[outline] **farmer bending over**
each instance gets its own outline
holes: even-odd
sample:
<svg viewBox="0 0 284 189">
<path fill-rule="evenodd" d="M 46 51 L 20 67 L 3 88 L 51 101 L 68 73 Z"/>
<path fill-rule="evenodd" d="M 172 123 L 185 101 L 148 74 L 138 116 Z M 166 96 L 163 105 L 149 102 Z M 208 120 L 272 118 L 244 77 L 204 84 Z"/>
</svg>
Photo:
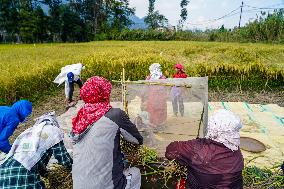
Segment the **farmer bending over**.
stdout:
<svg viewBox="0 0 284 189">
<path fill-rule="evenodd" d="M 66 67 L 61 68 L 61 72 L 56 78 L 54 81 L 54 83 L 56 83 L 60 85 L 64 82 L 65 82 L 65 91 L 66 101 L 68 106 L 72 106 L 73 104 L 73 99 L 74 87 L 74 83 L 77 83 L 80 89 L 83 86 L 82 82 L 80 78 L 81 73 L 82 69 L 84 69 L 85 68 L 83 64 L 79 63 L 78 64 L 74 64 L 65 66 Z"/>
<path fill-rule="evenodd" d="M 111 83 L 107 80 L 101 77 L 92 77 L 86 81 L 80 91 L 80 95 L 85 104 L 82 109 L 80 109 L 76 117 L 72 121 L 73 126 L 71 134 L 72 134 L 74 143 L 73 150 L 74 158 L 74 162 L 72 170 L 73 184 L 73 189 L 140 189 L 141 183 L 141 176 L 139 168 L 133 168 L 125 169 L 123 162 L 123 156 L 120 149 L 120 135 L 124 136 L 124 139 L 132 143 L 142 145 L 143 139 L 136 127 L 129 119 L 126 113 L 120 109 L 111 107 L 110 102 L 110 95 L 112 87 Z"/>
<path fill-rule="evenodd" d="M 32 113 L 32 103 L 26 100 L 20 100 L 12 105 L 12 107 L 4 106 L 0 106 L 0 153 L 1 155 L 1 151 L 7 154 L 10 150 L 11 146 L 8 139 L 13 133 L 19 124 L 20 122 L 24 122 L 28 116 Z"/>
<path fill-rule="evenodd" d="M 228 110 L 219 110 L 209 119 L 207 136 L 205 138 L 192 140 L 184 142 L 172 142 L 167 148 L 165 156 L 170 160 L 175 160 L 188 168 L 188 174 L 186 184 L 186 188 L 200 188 L 205 189 L 210 188 L 235 189 L 239 189 L 243 188 L 243 184 L 242 171 L 244 167 L 243 157 L 239 148 L 240 142 L 240 137 L 239 130 L 243 127 L 240 118 Z"/>
<path fill-rule="evenodd" d="M 47 175 L 47 171 L 46 167 L 52 155 L 57 159 L 59 164 L 71 170 L 72 164 L 72 160 L 67 151 L 64 145 L 63 140 L 64 133 L 60 128 L 55 116 L 55 112 L 51 112 L 44 115 L 38 118 L 34 126 L 28 129 L 21 134 L 19 136 L 15 141 L 9 153 L 6 158 L 5 162 L 0 166 L 0 188 L 3 189 L 19 188 L 24 189 L 29 189 L 33 188 L 40 189 L 46 188 L 44 184 L 39 177 Z"/>
</svg>

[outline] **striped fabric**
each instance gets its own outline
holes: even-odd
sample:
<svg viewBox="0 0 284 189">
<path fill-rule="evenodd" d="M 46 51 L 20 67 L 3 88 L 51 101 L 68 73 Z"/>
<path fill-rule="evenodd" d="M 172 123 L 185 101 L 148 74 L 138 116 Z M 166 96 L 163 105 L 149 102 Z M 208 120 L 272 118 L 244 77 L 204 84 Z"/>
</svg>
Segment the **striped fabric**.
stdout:
<svg viewBox="0 0 284 189">
<path fill-rule="evenodd" d="M 47 172 L 46 167 L 52 155 L 57 159 L 59 164 L 65 166 L 66 168 L 71 170 L 72 164 L 72 159 L 69 155 L 62 141 L 55 145 L 44 153 L 42 157 L 38 163 L 29 171 L 17 161 L 11 157 L 3 163 L 0 167 L 0 188 L 3 189 L 44 189 L 45 187 L 43 182 L 41 181 L 40 176 L 44 176 Z"/>
</svg>

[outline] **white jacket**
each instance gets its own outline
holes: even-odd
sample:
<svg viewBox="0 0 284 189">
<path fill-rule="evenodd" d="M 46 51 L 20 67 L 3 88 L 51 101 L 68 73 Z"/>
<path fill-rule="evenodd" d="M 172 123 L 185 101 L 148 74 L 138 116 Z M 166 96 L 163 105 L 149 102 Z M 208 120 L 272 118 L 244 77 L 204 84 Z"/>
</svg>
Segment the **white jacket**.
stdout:
<svg viewBox="0 0 284 189">
<path fill-rule="evenodd" d="M 65 82 L 66 80 L 67 82 L 67 75 L 70 71 L 71 72 L 74 74 L 74 80 L 76 80 L 80 77 L 82 69 L 86 68 L 80 63 L 76 63 L 78 64 L 66 65 L 66 66 L 61 68 L 61 73 L 57 76 L 53 82 L 58 84 L 58 86 Z"/>
</svg>

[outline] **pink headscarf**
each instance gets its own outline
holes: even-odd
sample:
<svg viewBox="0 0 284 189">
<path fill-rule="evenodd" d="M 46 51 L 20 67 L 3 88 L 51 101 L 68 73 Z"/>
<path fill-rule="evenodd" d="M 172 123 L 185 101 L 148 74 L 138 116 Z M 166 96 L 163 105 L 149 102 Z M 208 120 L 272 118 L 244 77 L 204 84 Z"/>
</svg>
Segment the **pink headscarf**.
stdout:
<svg viewBox="0 0 284 189">
<path fill-rule="evenodd" d="M 80 95 L 82 99 L 85 103 L 84 107 L 80 109 L 76 117 L 72 119 L 72 123 L 73 125 L 72 130 L 74 134 L 79 134 L 83 132 L 84 131 L 95 122 L 99 120 L 102 116 L 112 108 L 110 105 L 110 97 L 112 86 L 110 82 L 106 79 L 102 77 L 95 76 L 87 80 L 85 84 L 83 86 L 80 91 Z"/>
</svg>

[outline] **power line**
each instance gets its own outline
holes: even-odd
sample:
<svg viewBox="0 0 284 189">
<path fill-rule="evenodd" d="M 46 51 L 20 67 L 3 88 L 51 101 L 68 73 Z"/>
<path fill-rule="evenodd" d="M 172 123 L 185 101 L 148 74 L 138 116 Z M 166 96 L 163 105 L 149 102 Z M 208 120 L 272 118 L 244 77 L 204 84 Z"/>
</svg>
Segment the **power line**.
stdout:
<svg viewBox="0 0 284 189">
<path fill-rule="evenodd" d="M 277 6 L 284 5 L 284 3 L 280 3 L 278 4 L 270 5 L 266 7 L 257 7 L 246 4 L 244 6 L 252 8 L 261 9 L 283 9 L 283 7 L 274 7 Z"/>
<path fill-rule="evenodd" d="M 215 22 L 224 18 L 225 18 L 229 16 L 241 8 L 240 5 L 239 7 L 226 14 L 225 15 L 218 18 L 204 21 L 193 23 L 188 22 L 190 23 L 188 24 L 193 24 L 194 25 L 200 23 L 206 23 Z"/>
<path fill-rule="evenodd" d="M 241 6 L 239 7 L 238 8 L 223 16 L 215 19 L 207 20 L 193 23 L 189 22 L 188 23 L 188 24 L 196 26 L 209 24 L 212 23 L 213 23 L 220 20 L 231 17 L 237 15 L 241 13 L 241 11 L 237 12 L 234 12 L 241 8 Z M 260 12 L 262 10 L 269 10 L 274 9 L 272 10 L 280 9 L 284 9 L 284 7 L 271 8 L 267 8 L 261 7 L 263 8 L 258 7 L 257 9 L 255 6 L 255 8 L 247 10 L 243 10 L 242 14 L 247 13 L 256 12 Z"/>
<path fill-rule="evenodd" d="M 262 10 L 279 10 L 284 8 L 284 7 L 265 7 L 267 8 L 263 7 L 256 7 L 248 6 L 244 6 L 246 7 L 255 8 L 253 9 Z"/>
</svg>

